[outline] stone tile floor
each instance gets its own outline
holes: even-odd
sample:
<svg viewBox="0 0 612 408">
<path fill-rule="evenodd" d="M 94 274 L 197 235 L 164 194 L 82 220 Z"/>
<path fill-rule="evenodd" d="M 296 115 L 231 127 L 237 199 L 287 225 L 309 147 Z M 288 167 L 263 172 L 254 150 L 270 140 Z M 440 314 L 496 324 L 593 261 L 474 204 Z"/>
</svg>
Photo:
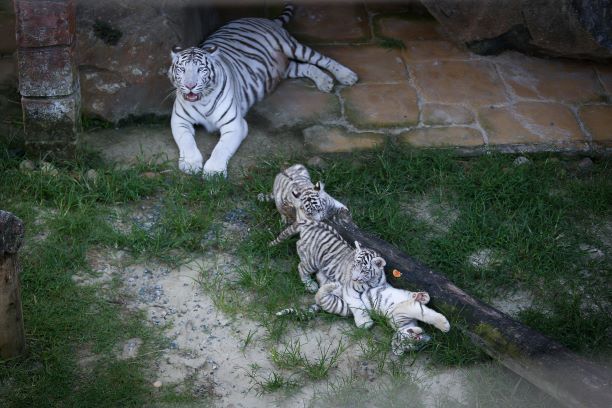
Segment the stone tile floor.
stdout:
<svg viewBox="0 0 612 408">
<path fill-rule="evenodd" d="M 254 107 L 254 111 L 276 129 L 297 125 L 303 126 L 304 143 L 316 151 L 337 152 L 370 148 L 388 141 L 420 147 L 454 147 L 469 151 L 499 150 L 504 151 L 608 151 L 612 146 L 612 66 L 589 62 L 530 57 L 516 52 L 506 52 L 496 56 L 479 56 L 459 47 L 448 40 L 435 20 L 403 10 L 400 4 L 388 6 L 349 3 L 329 5 L 301 5 L 288 29 L 299 39 L 356 71 L 360 77 L 359 83 L 352 87 L 337 86 L 331 94 L 320 93 L 306 80 L 286 81 L 268 98 Z"/>
<path fill-rule="evenodd" d="M 252 134 L 238 153 L 262 156 L 258 149 L 276 151 L 280 133 L 290 151 L 335 152 L 369 149 L 390 142 L 418 147 L 450 147 L 469 154 L 494 150 L 506 152 L 561 151 L 592 153 L 612 152 L 612 66 L 585 61 L 537 58 L 510 51 L 496 56 L 479 56 L 451 42 L 436 22 L 407 0 L 393 4 L 367 3 L 301 4 L 287 29 L 301 41 L 348 66 L 359 74 L 360 81 L 353 87 L 336 86 L 329 95 L 319 91 L 308 80 L 286 80 L 273 93 L 254 107 L 247 118 Z M 141 145 L 157 145 L 151 141 L 156 140 L 164 146 L 163 150 L 171 160 L 177 155 L 168 127 L 143 130 L 123 129 L 120 134 L 133 134 L 130 139 L 120 138 L 120 145 L 131 144 L 131 153 Z M 118 150 L 110 143 L 117 140 L 116 130 L 84 134 L 84 143 L 100 150 Z M 0 59 L 0 82 L 16 83 L 14 59 L 8 54 Z M 215 135 L 197 136 L 204 154 L 209 153 L 217 139 Z"/>
</svg>

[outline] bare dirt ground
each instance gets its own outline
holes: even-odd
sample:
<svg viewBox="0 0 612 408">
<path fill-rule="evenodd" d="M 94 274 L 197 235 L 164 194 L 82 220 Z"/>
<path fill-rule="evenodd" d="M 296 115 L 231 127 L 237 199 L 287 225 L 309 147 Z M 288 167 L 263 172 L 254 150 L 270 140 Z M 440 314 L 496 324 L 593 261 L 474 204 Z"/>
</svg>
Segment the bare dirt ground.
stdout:
<svg viewBox="0 0 612 408">
<path fill-rule="evenodd" d="M 74 278 L 80 285 L 98 285 L 102 295 L 112 286 L 125 301 L 126 309 L 143 311 L 150 326 L 161 326 L 170 344 L 157 353 L 150 371 L 151 388 L 176 387 L 195 396 L 202 404 L 221 407 L 390 406 L 456 407 L 481 406 L 496 406 L 496 390 L 504 390 L 510 383 L 515 392 L 531 393 L 530 402 L 542 398 L 517 377 L 494 365 L 465 368 L 432 369 L 425 358 L 416 358 L 407 376 L 400 379 L 378 374 L 377 361 L 365 356 L 363 344 L 346 336 L 352 322 L 318 322 L 313 326 L 293 329 L 285 338 L 286 344 L 298 345 L 304 355 L 316 358 L 323 352 L 339 350 L 338 359 L 332 366 L 327 379 L 317 381 L 302 377 L 297 378 L 276 366 L 271 356 L 273 351 L 283 349 L 266 338 L 266 331 L 259 322 L 251 320 L 240 314 L 225 314 L 219 306 L 221 287 L 217 283 L 236 279 L 240 261 L 231 251 L 208 250 L 194 255 L 190 261 L 179 267 L 171 267 L 156 261 L 135 260 L 124 251 L 98 247 L 89 253 L 88 260 L 94 274 L 78 274 Z M 276 392 L 262 392 L 262 385 L 277 372 L 287 375 L 293 386 Z M 142 225 L 155 222 L 155 203 L 149 203 L 133 210 L 132 217 Z M 118 347 L 117 358 L 137 358 L 142 340 L 135 338 Z M 235 238 L 247 232 L 245 224 L 239 221 L 224 222 L 221 234 Z M 82 359 L 83 366 L 95 356 L 85 352 Z M 113 224 L 118 229 L 126 227 L 114 219 Z"/>
</svg>

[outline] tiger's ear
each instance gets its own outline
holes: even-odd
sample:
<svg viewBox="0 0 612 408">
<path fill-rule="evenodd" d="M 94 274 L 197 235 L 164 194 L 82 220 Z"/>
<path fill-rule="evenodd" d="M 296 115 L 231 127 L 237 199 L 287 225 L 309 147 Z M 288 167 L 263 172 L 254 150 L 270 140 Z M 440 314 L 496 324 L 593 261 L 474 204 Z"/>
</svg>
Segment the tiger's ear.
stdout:
<svg viewBox="0 0 612 408">
<path fill-rule="evenodd" d="M 381 257 L 377 257 L 372 259 L 372 264 L 377 268 L 382 268 L 386 265 L 386 261 L 382 258 Z"/>
<path fill-rule="evenodd" d="M 292 193 L 295 198 L 299 198 L 301 195 L 302 194 L 298 191 L 294 190 L 292 190 Z"/>
<path fill-rule="evenodd" d="M 323 182 L 319 181 L 317 181 L 317 182 L 314 187 L 314 188 L 316 191 L 320 191 L 324 190 L 324 186 Z"/>
<path fill-rule="evenodd" d="M 172 60 L 173 60 L 177 59 L 178 55 L 183 49 L 178 45 L 174 45 L 171 50 L 171 56 Z"/>
<path fill-rule="evenodd" d="M 204 45 L 202 48 L 205 52 L 211 55 L 215 55 L 217 53 L 218 49 L 219 48 L 215 45 Z"/>
</svg>

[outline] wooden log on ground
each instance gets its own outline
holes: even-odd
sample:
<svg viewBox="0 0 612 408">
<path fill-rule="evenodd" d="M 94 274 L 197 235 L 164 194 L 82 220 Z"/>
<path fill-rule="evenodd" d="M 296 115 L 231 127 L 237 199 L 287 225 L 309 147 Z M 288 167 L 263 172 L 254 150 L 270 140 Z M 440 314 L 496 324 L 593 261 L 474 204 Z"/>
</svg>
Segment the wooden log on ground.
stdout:
<svg viewBox="0 0 612 408">
<path fill-rule="evenodd" d="M 506 367 L 532 383 L 567 407 L 612 407 L 612 370 L 608 367 L 604 367 L 575 354 L 560 344 L 515 320 L 509 316 L 471 296 L 456 286 L 444 276 L 421 264 L 389 243 L 362 231 L 351 220 L 343 219 L 328 222 L 349 242 L 359 241 L 363 245 L 373 249 L 382 254 L 387 263 L 386 269 L 388 280 L 392 285 L 403 289 L 427 291 L 431 296 L 433 305 L 444 313 L 452 313 L 464 319 L 467 327 L 463 327 L 474 343 Z M 391 272 L 396 269 L 402 272 L 401 277 L 394 277 Z"/>
<path fill-rule="evenodd" d="M 19 278 L 20 268 L 17 253 L 23 243 L 24 233 L 24 224 L 11 213 L 0 210 L 0 359 L 8 359 L 13 358 L 23 353 L 25 349 L 25 337 L 22 313 Z"/>
</svg>

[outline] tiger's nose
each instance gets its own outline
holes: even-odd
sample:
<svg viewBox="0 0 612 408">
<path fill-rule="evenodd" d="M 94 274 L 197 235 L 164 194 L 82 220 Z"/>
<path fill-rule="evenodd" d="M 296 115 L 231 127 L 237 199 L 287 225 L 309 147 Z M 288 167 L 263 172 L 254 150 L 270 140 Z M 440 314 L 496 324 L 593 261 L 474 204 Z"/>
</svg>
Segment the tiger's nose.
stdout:
<svg viewBox="0 0 612 408">
<path fill-rule="evenodd" d="M 185 87 L 189 89 L 190 90 L 191 90 L 196 87 L 197 84 L 195 83 L 184 83 Z"/>
</svg>

